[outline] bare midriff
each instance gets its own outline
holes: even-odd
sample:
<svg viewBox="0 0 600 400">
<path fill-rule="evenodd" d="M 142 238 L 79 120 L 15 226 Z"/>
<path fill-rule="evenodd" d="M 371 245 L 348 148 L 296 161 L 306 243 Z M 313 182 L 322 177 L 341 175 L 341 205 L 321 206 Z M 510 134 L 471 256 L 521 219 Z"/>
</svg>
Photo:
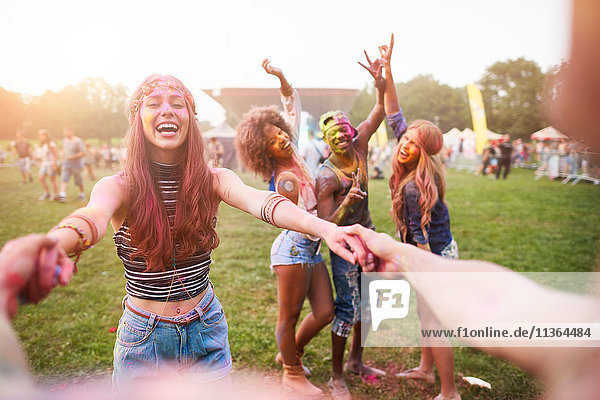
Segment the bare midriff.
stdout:
<svg viewBox="0 0 600 400">
<path fill-rule="evenodd" d="M 164 302 L 139 298 L 131 296 L 129 298 L 131 302 L 140 308 L 150 313 L 166 317 L 173 317 L 185 314 L 191 310 L 197 305 L 207 292 L 208 288 L 198 295 L 191 298 L 178 301 Z"/>
</svg>

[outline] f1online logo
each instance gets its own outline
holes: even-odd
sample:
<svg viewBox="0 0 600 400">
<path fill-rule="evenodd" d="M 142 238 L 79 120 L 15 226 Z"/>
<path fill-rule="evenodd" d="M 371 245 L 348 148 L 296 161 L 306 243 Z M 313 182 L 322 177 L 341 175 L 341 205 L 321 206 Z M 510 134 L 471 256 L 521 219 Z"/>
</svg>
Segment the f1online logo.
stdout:
<svg viewBox="0 0 600 400">
<path fill-rule="evenodd" d="M 408 282 L 404 280 L 374 280 L 369 283 L 369 299 L 372 321 L 372 327 L 373 331 L 377 331 L 381 322 L 386 319 L 404 319 L 408 314 L 409 310 L 410 290 L 410 286 Z"/>
</svg>

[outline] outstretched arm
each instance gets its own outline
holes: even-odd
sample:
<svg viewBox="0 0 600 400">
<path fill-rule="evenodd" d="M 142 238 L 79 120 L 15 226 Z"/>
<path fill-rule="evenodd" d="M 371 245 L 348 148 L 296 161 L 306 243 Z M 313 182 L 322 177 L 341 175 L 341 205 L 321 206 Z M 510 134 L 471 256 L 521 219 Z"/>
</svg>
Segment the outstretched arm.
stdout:
<svg viewBox="0 0 600 400">
<path fill-rule="evenodd" d="M 551 290 L 541 286 L 521 275 L 498 265 L 483 261 L 468 261 L 450 260 L 407 244 L 399 243 L 386 234 L 375 232 L 354 224 L 349 231 L 359 236 L 373 256 L 367 256 L 369 263 L 364 266 L 365 270 L 377 270 L 381 272 L 402 273 L 416 291 L 423 296 L 438 319 L 445 326 L 454 328 L 458 322 L 466 326 L 470 323 L 478 324 L 517 322 L 596 322 L 600 305 L 596 298 Z M 556 371 L 564 371 L 565 364 L 576 365 L 589 355 L 589 348 L 527 347 L 486 347 L 494 344 L 486 338 L 470 338 L 468 343 L 499 357 L 505 358 L 543 378 L 556 379 Z"/>
<path fill-rule="evenodd" d="M 396 87 L 393 79 L 391 67 L 391 59 L 394 42 L 394 35 L 392 34 L 389 46 L 385 45 L 379 46 L 380 53 L 384 68 L 386 82 L 384 98 L 384 104 L 386 119 L 393 131 L 398 141 L 407 128 L 407 122 L 399 105 Z"/>
<path fill-rule="evenodd" d="M 371 74 L 374 80 L 376 91 L 376 103 L 366 120 L 359 124 L 357 128 L 356 127 L 358 134 L 354 144 L 357 146 L 366 154 L 368 150 L 368 142 L 370 138 L 382 122 L 385 115 L 384 104 L 384 92 L 386 84 L 386 80 L 383 76 L 383 68 L 382 61 L 378 59 L 372 62 L 365 50 L 364 52 L 368 65 L 365 65 L 360 62 L 358 63 Z"/>
<path fill-rule="evenodd" d="M 330 249 L 348 261 L 354 263 L 358 260 L 364 260 L 366 253 L 360 241 L 346 234 L 345 229 L 339 228 L 330 222 L 318 218 L 299 208 L 289 201 L 283 201 L 276 206 L 273 212 L 274 225 L 278 227 L 304 233 L 324 239 Z M 221 168 L 212 170 L 215 175 L 214 188 L 220 199 L 229 205 L 253 215 L 261 220 L 261 211 L 266 199 L 272 192 L 259 190 L 245 185 L 236 174 L 229 170 Z M 348 245 L 353 251 L 348 250 Z"/>
<path fill-rule="evenodd" d="M 89 245 L 93 245 L 99 241 L 105 235 L 108 224 L 124 203 L 126 195 L 124 186 L 115 175 L 103 178 L 95 184 L 90 196 L 90 200 L 86 207 L 80 208 L 68 216 L 62 219 L 56 227 L 48 233 L 48 236 L 55 238 L 58 242 L 59 247 L 67 254 L 76 253 L 80 252 L 83 241 L 79 233 L 83 234 L 84 239 L 89 241 Z"/>
</svg>

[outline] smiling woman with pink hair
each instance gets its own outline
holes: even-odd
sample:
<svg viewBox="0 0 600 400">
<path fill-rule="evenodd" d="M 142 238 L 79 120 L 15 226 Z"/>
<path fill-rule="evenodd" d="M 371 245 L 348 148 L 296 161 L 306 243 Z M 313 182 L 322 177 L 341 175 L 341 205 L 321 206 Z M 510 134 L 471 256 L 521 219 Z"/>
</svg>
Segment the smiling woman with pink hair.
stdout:
<svg viewBox="0 0 600 400">
<path fill-rule="evenodd" d="M 122 303 L 124 311 L 119 323 L 114 353 L 113 385 L 120 390 L 134 379 L 155 377 L 162 368 L 172 368 L 176 371 L 184 370 L 199 381 L 218 381 L 227 379 L 232 368 L 225 315 L 209 279 L 211 252 L 220 243 L 216 228 L 218 205 L 224 202 L 276 226 L 320 237 L 340 255 L 353 261 L 365 258 L 361 243 L 331 223 L 319 219 L 294 205 L 281 195 L 248 187 L 231 171 L 221 168 L 210 168 L 204 157 L 204 144 L 195 118 L 196 104 L 190 91 L 176 77 L 152 74 L 134 91 L 125 108 L 130 125 L 127 135 L 127 154 L 122 172 L 100 179 L 93 188 L 89 203 L 62 220 L 48 235 L 57 241 L 61 254 L 71 254 L 78 260 L 82 252 L 96 243 L 106 234 L 108 224 L 112 224 L 117 254 L 124 266 L 127 294 Z M 72 266 L 67 265 L 63 275 L 70 273 Z"/>
<path fill-rule="evenodd" d="M 444 165 L 437 155 L 443 147 L 443 136 L 438 127 L 429 121 L 419 120 L 410 124 L 406 132 L 400 139 L 392 160 L 393 171 L 389 184 L 392 195 L 392 216 L 403 242 L 408 243 L 442 256 L 454 259 L 458 258 L 458 247 L 451 234 L 448 209 L 444 201 L 445 189 Z M 406 379 L 418 379 L 430 383 L 435 382 L 434 363 L 437 367 L 441 382 L 441 394 L 435 399 L 460 399 L 454 380 L 453 352 L 448 340 L 444 338 L 444 343 L 437 342 L 435 346 L 426 338 L 421 338 L 422 351 L 420 366 L 396 375 Z M 418 296 L 418 308 L 422 329 L 435 329 L 441 326 L 423 298 Z"/>
</svg>

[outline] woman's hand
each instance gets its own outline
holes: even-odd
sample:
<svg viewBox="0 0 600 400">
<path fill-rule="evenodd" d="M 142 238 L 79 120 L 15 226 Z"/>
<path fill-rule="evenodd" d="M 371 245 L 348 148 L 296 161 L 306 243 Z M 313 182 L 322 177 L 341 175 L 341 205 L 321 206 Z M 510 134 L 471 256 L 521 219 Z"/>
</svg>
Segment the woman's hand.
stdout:
<svg viewBox="0 0 600 400">
<path fill-rule="evenodd" d="M 277 67 L 270 65 L 270 60 L 265 58 L 262 62 L 262 66 L 267 73 L 275 76 L 281 79 L 283 78 L 283 73 L 281 69 Z"/>
<path fill-rule="evenodd" d="M 352 264 L 358 263 L 361 265 L 367 264 L 368 251 L 358 237 L 348 232 L 348 227 L 339 227 L 334 224 L 330 223 L 324 232 L 321 236 L 329 248 L 331 250 L 341 257 Z"/>
<path fill-rule="evenodd" d="M 381 57 L 380 58 L 386 68 L 390 66 L 391 57 L 394 44 L 394 36 L 392 33 L 389 46 L 387 45 L 383 45 L 379 46 L 380 55 Z"/>
<path fill-rule="evenodd" d="M 372 230 L 356 224 L 347 228 L 347 233 L 353 235 L 360 239 L 367 254 L 365 256 L 365 264 L 361 264 L 365 272 L 402 272 L 401 264 L 403 253 L 403 246 L 411 246 L 398 242 L 388 235 L 383 233 L 378 233 Z"/>
</svg>

